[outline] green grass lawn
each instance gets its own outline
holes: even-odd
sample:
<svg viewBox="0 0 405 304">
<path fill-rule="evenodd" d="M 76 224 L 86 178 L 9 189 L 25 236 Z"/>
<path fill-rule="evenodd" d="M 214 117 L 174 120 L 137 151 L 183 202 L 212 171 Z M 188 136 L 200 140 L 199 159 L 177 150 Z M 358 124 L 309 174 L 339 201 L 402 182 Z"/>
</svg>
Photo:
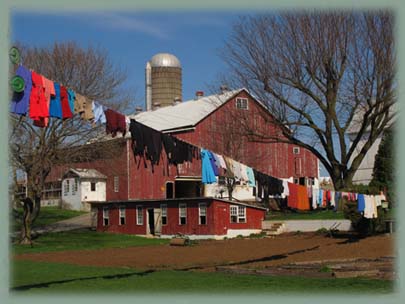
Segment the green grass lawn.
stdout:
<svg viewBox="0 0 405 304">
<path fill-rule="evenodd" d="M 39 214 L 32 227 L 38 227 L 48 225 L 53 223 L 71 218 L 87 213 L 83 211 L 67 210 L 61 209 L 57 207 L 42 207 Z M 21 223 L 15 221 L 13 217 L 11 217 L 10 220 L 11 227 L 11 231 L 17 231 L 21 229 Z M 17 211 L 21 218 L 22 218 L 23 211 L 20 207 Z"/>
<path fill-rule="evenodd" d="M 142 272 L 129 268 L 86 267 L 66 264 L 24 261 L 14 261 L 12 268 L 12 274 L 10 282 L 13 292 L 22 293 L 40 293 L 73 292 L 77 293 L 112 292 L 135 292 L 139 293 L 146 292 L 150 294 L 163 293 L 177 294 L 182 293 L 219 293 L 225 294 L 230 292 L 237 293 L 292 293 L 296 292 L 326 294 L 324 293 L 345 294 L 382 294 L 394 292 L 393 282 L 381 280 L 363 279 L 314 279 L 298 277 L 281 277 L 211 273 L 171 271 Z"/>
<path fill-rule="evenodd" d="M 152 239 L 133 235 L 121 234 L 117 234 L 98 232 L 87 229 L 73 231 L 41 234 L 38 238 L 34 239 L 34 246 L 30 247 L 25 245 L 13 244 L 12 248 L 12 252 L 16 254 L 23 253 L 31 253 L 51 251 L 78 250 L 88 250 L 106 248 L 123 248 L 137 246 L 157 245 L 169 243 L 170 240 L 166 239 Z"/>
<path fill-rule="evenodd" d="M 286 213 L 280 212 L 270 212 L 272 213 L 266 215 L 266 220 L 315 220 L 338 219 L 345 219 L 343 215 L 343 212 L 336 212 L 332 210 L 313 210 L 315 211 L 301 212 L 295 212 L 297 213 L 290 212 Z"/>
</svg>

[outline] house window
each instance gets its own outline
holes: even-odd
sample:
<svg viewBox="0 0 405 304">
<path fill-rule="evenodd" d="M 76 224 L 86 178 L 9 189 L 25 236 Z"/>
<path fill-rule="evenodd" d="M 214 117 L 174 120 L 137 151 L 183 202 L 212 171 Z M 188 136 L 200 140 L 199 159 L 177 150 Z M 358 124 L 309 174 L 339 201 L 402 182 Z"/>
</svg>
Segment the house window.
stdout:
<svg viewBox="0 0 405 304">
<path fill-rule="evenodd" d="M 179 224 L 181 225 L 185 225 L 186 223 L 187 211 L 186 204 L 179 204 Z"/>
<path fill-rule="evenodd" d="M 297 175 L 301 175 L 301 158 L 295 158 L 295 174 Z"/>
<path fill-rule="evenodd" d="M 237 109 L 241 109 L 246 110 L 248 109 L 248 99 L 246 98 L 236 98 L 236 105 Z"/>
<path fill-rule="evenodd" d="M 143 210 L 142 206 L 138 206 L 136 207 L 137 213 L 137 221 L 136 219 L 137 225 L 143 225 Z"/>
<path fill-rule="evenodd" d="M 238 221 L 238 206 L 235 206 L 231 205 L 230 208 L 230 222 L 233 223 L 237 223 Z"/>
<path fill-rule="evenodd" d="M 119 192 L 119 176 L 114 176 L 114 192 Z"/>
<path fill-rule="evenodd" d="M 162 225 L 167 225 L 167 206 L 166 204 L 162 204 L 161 207 L 161 213 Z"/>
<path fill-rule="evenodd" d="M 126 207 L 124 206 L 120 206 L 119 209 L 119 224 L 121 225 L 125 225 L 126 215 Z"/>
<path fill-rule="evenodd" d="M 218 184 L 221 185 L 226 185 L 226 177 L 224 176 L 219 176 L 218 179 Z"/>
<path fill-rule="evenodd" d="M 68 180 L 65 180 L 64 189 L 64 196 L 67 196 L 69 194 L 70 184 L 70 180 L 66 179 Z"/>
<path fill-rule="evenodd" d="M 167 182 L 166 185 L 166 197 L 167 199 L 174 198 L 174 183 L 172 182 Z"/>
<path fill-rule="evenodd" d="M 299 178 L 293 178 L 293 183 L 295 184 L 299 184 Z"/>
<path fill-rule="evenodd" d="M 96 182 L 91 182 L 91 190 L 92 192 L 96 191 Z"/>
<path fill-rule="evenodd" d="M 300 152 L 300 148 L 298 147 L 293 147 L 293 154 L 299 154 Z"/>
<path fill-rule="evenodd" d="M 109 211 L 108 207 L 104 207 L 103 210 L 103 226 L 108 226 L 109 224 Z"/>
<path fill-rule="evenodd" d="M 244 206 L 238 206 L 238 222 L 241 223 L 245 223 L 246 221 L 246 207 Z"/>
<path fill-rule="evenodd" d="M 74 181 L 72 185 L 72 194 L 75 194 L 78 190 L 78 180 L 76 179 L 74 179 Z"/>
<path fill-rule="evenodd" d="M 309 177 L 307 180 L 307 186 L 311 186 L 315 184 L 314 178 Z"/>
<path fill-rule="evenodd" d="M 246 207 L 244 206 L 239 206 L 231 205 L 230 208 L 230 219 L 231 223 L 246 223 Z"/>
<path fill-rule="evenodd" d="M 199 203 L 199 224 L 202 225 L 206 225 L 207 223 L 207 208 L 206 203 Z"/>
</svg>

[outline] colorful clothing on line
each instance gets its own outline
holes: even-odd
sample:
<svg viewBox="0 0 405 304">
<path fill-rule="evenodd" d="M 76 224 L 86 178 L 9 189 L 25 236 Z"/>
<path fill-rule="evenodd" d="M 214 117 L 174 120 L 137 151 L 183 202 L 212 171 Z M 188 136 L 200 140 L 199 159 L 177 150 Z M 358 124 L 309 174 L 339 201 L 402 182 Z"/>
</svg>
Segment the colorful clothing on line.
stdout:
<svg viewBox="0 0 405 304">
<path fill-rule="evenodd" d="M 50 117 L 62 118 L 62 109 L 60 95 L 60 87 L 59 83 L 55 82 L 54 81 L 54 86 L 55 96 L 51 96 L 50 106 L 49 113 Z"/>
<path fill-rule="evenodd" d="M 216 178 L 210 161 L 208 151 L 204 149 L 201 149 L 202 170 L 202 183 L 205 184 L 209 184 L 214 183 L 216 182 Z"/>
<path fill-rule="evenodd" d="M 24 82 L 24 89 L 21 93 L 13 92 L 10 112 L 20 115 L 27 115 L 30 100 L 30 96 L 32 88 L 32 79 L 31 72 L 27 69 L 21 65 L 17 69 L 15 75 L 23 78 Z"/>
</svg>

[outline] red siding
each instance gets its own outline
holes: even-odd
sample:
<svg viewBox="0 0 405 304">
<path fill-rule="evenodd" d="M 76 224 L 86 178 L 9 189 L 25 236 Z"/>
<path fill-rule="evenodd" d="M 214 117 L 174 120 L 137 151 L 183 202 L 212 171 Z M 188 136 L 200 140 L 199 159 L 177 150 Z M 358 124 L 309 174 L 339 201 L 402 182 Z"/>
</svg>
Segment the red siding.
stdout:
<svg viewBox="0 0 405 304">
<path fill-rule="evenodd" d="M 265 214 L 264 210 L 246 206 L 246 223 L 230 223 L 230 203 L 213 199 L 196 199 L 191 201 L 183 200 L 167 200 L 148 202 L 149 201 L 115 203 L 107 204 L 109 208 L 109 226 L 103 226 L 103 206 L 98 206 L 98 211 L 97 230 L 119 233 L 134 234 L 144 235 L 147 231 L 147 208 L 160 208 L 161 204 L 167 204 L 167 225 L 162 225 L 161 235 L 174 235 L 178 233 L 189 235 L 226 235 L 228 229 L 261 229 Z M 207 225 L 199 225 L 199 215 L 198 204 L 202 202 L 206 203 L 207 207 Z M 180 225 L 179 218 L 179 203 L 187 203 L 187 220 L 185 225 Z M 144 220 L 143 225 L 136 225 L 136 206 L 142 206 L 143 210 Z M 119 206 L 126 205 L 126 221 L 125 225 L 119 225 Z"/>
<path fill-rule="evenodd" d="M 286 143 L 275 143 L 251 141 L 246 135 L 246 130 L 251 129 L 261 130 L 262 134 L 269 135 L 269 134 L 281 136 L 281 132 L 272 122 L 272 116 L 251 98 L 246 92 L 243 91 L 198 123 L 195 130 L 172 134 L 177 137 L 192 144 L 203 147 L 220 154 L 228 156 L 238 161 L 265 173 L 279 178 L 298 177 L 318 177 L 318 163 L 317 159 L 310 151 L 300 148 L 300 155 L 294 155 L 293 150 L 294 145 Z M 236 97 L 241 97 L 248 98 L 248 110 L 240 110 L 235 107 Z M 302 169 L 300 174 L 297 174 L 294 167 L 295 157 L 301 157 Z"/>
</svg>

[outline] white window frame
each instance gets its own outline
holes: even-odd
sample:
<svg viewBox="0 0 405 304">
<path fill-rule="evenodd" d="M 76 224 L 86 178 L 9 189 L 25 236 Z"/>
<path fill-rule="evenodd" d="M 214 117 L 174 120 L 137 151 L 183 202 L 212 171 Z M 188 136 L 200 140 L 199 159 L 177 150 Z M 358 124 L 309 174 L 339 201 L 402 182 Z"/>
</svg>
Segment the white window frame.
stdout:
<svg viewBox="0 0 405 304">
<path fill-rule="evenodd" d="M 161 211 L 161 218 L 162 224 L 163 226 L 168 224 L 167 208 L 167 204 L 162 204 L 160 205 Z M 165 216 L 166 222 L 167 223 L 163 223 L 163 219 Z"/>
<path fill-rule="evenodd" d="M 179 203 L 179 225 L 186 225 L 187 223 L 187 205 L 184 203 Z M 181 219 L 184 218 L 185 218 L 184 224 L 181 223 Z M 183 213 L 185 214 L 182 214 Z"/>
<path fill-rule="evenodd" d="M 248 110 L 248 98 L 244 98 L 238 97 L 237 99 L 236 97 L 235 105 L 236 103 L 236 108 L 242 110 Z"/>
<path fill-rule="evenodd" d="M 300 154 L 300 147 L 293 147 L 293 154 L 298 155 L 296 154 Z"/>
<path fill-rule="evenodd" d="M 126 223 L 126 207 L 125 205 L 121 205 L 120 207 L 119 205 L 119 225 L 125 225 Z M 123 218 L 124 219 L 123 223 L 121 223 L 121 219 Z"/>
<path fill-rule="evenodd" d="M 64 189 L 64 196 L 67 196 L 69 194 L 70 186 L 70 180 L 68 179 L 65 180 Z"/>
<path fill-rule="evenodd" d="M 207 204 L 205 203 L 200 203 L 198 204 L 199 218 L 199 225 L 206 225 L 208 224 L 207 221 Z M 201 217 L 204 216 L 205 216 L 205 223 L 203 224 L 201 222 Z"/>
<path fill-rule="evenodd" d="M 75 178 L 72 184 L 72 192 L 73 196 L 77 191 L 78 193 L 78 180 L 79 179 Z"/>
<path fill-rule="evenodd" d="M 142 205 L 137 205 L 136 208 L 136 224 L 139 225 L 143 225 L 144 221 L 143 209 Z"/>
<path fill-rule="evenodd" d="M 247 223 L 246 208 L 246 206 L 235 205 L 231 205 L 230 208 L 230 223 Z M 232 221 L 232 217 L 236 217 L 236 222 L 234 221 Z"/>
<path fill-rule="evenodd" d="M 103 207 L 103 226 L 108 226 L 109 224 L 109 208 L 107 207 Z M 105 220 L 107 220 L 107 224 L 106 225 Z"/>
<path fill-rule="evenodd" d="M 114 192 L 119 192 L 119 176 L 114 176 Z"/>
<path fill-rule="evenodd" d="M 247 222 L 246 211 L 246 206 L 238 206 L 238 223 L 245 223 Z M 243 222 L 242 220 L 243 218 Z"/>
<path fill-rule="evenodd" d="M 230 223 L 238 223 L 238 206 L 236 205 L 231 205 L 230 208 Z M 236 221 L 232 221 L 232 217 L 236 217 Z"/>
</svg>

